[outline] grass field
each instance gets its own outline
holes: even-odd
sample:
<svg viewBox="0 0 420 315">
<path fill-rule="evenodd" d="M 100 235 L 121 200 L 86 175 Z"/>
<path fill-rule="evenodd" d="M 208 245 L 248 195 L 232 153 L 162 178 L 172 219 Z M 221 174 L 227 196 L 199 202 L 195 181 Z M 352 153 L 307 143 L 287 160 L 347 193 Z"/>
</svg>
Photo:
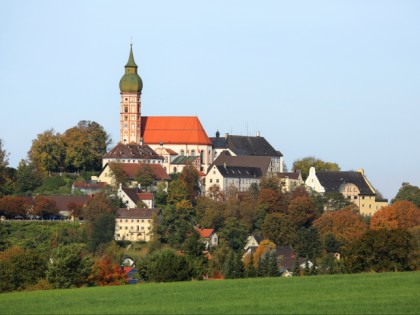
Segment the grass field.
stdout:
<svg viewBox="0 0 420 315">
<path fill-rule="evenodd" d="M 205 281 L 174 283 L 147 284 L 113 287 L 101 287 L 78 289 L 9 293 L 0 295 L 0 314 L 178 314 L 318 314 L 420 314 L 420 272 L 401 273 L 367 274 L 285 278 L 267 278 L 215 281 Z"/>
</svg>

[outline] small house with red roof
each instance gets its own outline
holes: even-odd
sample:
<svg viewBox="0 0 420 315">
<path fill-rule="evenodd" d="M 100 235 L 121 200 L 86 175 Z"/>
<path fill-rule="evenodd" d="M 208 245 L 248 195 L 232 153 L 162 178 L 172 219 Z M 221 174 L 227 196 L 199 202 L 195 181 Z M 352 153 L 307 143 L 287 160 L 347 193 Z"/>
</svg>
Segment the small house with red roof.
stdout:
<svg viewBox="0 0 420 315">
<path fill-rule="evenodd" d="M 164 169 L 161 164 L 132 163 L 112 163 L 112 167 L 116 167 L 120 170 L 125 172 L 127 179 L 127 183 L 129 187 L 138 187 L 139 184 L 136 180 L 136 176 L 141 169 L 148 169 L 152 174 L 154 178 L 154 182 L 151 188 L 152 192 L 157 184 L 157 183 L 162 182 L 167 186 L 167 184 L 171 178 Z M 110 185 L 114 186 L 118 185 L 116 180 L 110 164 L 106 164 L 102 170 L 98 178 L 100 182 L 104 182 Z"/>
<path fill-rule="evenodd" d="M 143 205 L 148 208 L 154 208 L 154 194 L 150 192 L 143 192 L 138 188 L 125 188 L 120 185 L 120 186 L 117 193 L 119 198 L 120 198 L 127 207 L 132 208 L 141 207 L 141 205 Z"/>
<path fill-rule="evenodd" d="M 196 228 L 197 231 L 200 235 L 200 237 L 203 241 L 205 245 L 205 250 L 209 250 L 210 248 L 218 245 L 218 241 L 219 241 L 218 237 L 214 229 L 204 228 Z"/>
</svg>

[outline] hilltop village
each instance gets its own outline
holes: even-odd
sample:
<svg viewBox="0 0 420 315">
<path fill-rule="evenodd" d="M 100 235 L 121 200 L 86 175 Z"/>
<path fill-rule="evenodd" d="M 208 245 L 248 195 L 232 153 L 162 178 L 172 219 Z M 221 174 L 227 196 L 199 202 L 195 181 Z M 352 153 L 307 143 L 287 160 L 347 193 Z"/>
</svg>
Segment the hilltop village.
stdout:
<svg viewBox="0 0 420 315">
<path fill-rule="evenodd" d="M 30 249 L 37 246 L 43 257 L 52 257 L 49 262 L 41 259 L 44 272 L 28 281 L 27 285 L 48 279 L 48 288 L 114 284 L 143 281 L 172 281 L 198 279 L 310 275 L 332 273 L 397 270 L 419 270 L 418 248 L 411 242 L 419 236 L 420 214 L 420 189 L 405 183 L 390 205 L 375 189 L 362 168 L 355 171 L 341 171 L 337 164 L 308 158 L 304 167 L 286 171 L 283 154 L 259 133 L 252 136 L 235 135 L 217 132 L 210 138 L 197 116 L 143 116 L 141 98 L 143 85 L 131 46 L 124 73 L 119 83 L 120 93 L 119 142 L 106 152 L 106 136 L 98 123 L 82 121 L 62 135 L 47 131 L 34 140 L 29 156 L 35 166 L 22 161 L 17 172 L 6 168 L 0 169 L 6 176 L 0 177 L 0 232 L 5 241 L 0 242 L 0 251 L 13 251 L 3 257 L 7 266 L 14 270 L 13 256 L 36 255 Z M 35 233 L 21 241 L 12 235 L 24 233 L 16 221 L 69 222 L 47 237 L 41 238 Z M 74 263 L 87 272 L 85 276 L 72 279 L 60 273 L 64 269 L 51 261 L 66 257 L 90 257 L 90 265 L 83 260 Z M 86 162 L 79 162 L 91 155 L 102 164 L 90 163 L 89 167 L 101 170 L 91 176 L 69 181 L 64 181 L 63 169 L 78 170 L 87 168 Z M 0 287 L 1 292 L 26 287 L 17 280 L 14 286 Z M 34 186 L 35 174 L 42 173 L 47 180 Z M 114 275 L 105 280 L 98 275 L 111 271 Z M 63 185 L 52 194 L 50 188 L 61 181 Z M 156 261 L 163 261 L 169 265 L 162 271 Z M 390 256 L 386 253 L 400 248 L 398 255 Z M 71 185 L 71 193 L 60 194 L 67 186 Z M 383 248 L 372 240 L 386 240 Z M 45 196 L 34 190 L 40 186 L 44 188 Z M 73 221 L 81 224 L 69 228 Z M 10 193 L 15 186 L 17 193 Z M 7 274 L 13 278 L 14 272 Z"/>
</svg>

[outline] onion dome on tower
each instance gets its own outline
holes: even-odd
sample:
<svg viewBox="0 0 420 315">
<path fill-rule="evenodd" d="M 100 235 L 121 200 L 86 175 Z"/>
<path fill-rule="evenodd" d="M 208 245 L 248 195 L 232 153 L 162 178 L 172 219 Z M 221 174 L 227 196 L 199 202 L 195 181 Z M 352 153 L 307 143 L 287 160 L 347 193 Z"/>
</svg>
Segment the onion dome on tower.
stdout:
<svg viewBox="0 0 420 315">
<path fill-rule="evenodd" d="M 143 83 L 141 77 L 138 75 L 137 70 L 138 66 L 136 64 L 134 60 L 132 48 L 132 45 L 131 45 L 129 58 L 127 63 L 125 66 L 125 73 L 122 77 L 119 84 L 121 93 L 125 92 L 132 93 L 141 93 L 143 87 Z"/>
</svg>

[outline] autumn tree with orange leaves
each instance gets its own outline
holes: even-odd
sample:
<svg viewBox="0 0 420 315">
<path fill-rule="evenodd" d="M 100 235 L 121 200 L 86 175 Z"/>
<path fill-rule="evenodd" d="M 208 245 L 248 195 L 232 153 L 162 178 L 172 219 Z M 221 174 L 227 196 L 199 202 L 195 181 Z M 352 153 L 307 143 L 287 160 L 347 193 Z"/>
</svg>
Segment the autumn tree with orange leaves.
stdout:
<svg viewBox="0 0 420 315">
<path fill-rule="evenodd" d="M 409 229 L 416 226 L 420 225 L 420 209 L 415 206 L 412 202 L 408 201 L 398 201 L 393 204 L 389 206 L 384 207 L 377 211 L 372 217 L 370 224 L 370 229 L 372 230 L 389 229 L 387 230 L 402 229 Z"/>
<path fill-rule="evenodd" d="M 347 243 L 355 239 L 359 238 L 367 231 L 367 227 L 364 221 L 362 216 L 356 212 L 354 206 L 350 206 L 338 211 L 326 212 L 319 218 L 313 222 L 313 226 L 317 228 L 323 240 L 327 234 L 331 234 L 339 241 Z"/>
<path fill-rule="evenodd" d="M 117 265 L 112 263 L 111 259 L 107 256 L 103 256 L 103 257 L 96 261 L 93 266 L 91 276 L 90 274 L 88 278 L 89 282 L 92 282 L 99 286 L 109 286 L 126 284 L 127 282 L 126 271 L 125 273 L 124 269 Z"/>
</svg>

